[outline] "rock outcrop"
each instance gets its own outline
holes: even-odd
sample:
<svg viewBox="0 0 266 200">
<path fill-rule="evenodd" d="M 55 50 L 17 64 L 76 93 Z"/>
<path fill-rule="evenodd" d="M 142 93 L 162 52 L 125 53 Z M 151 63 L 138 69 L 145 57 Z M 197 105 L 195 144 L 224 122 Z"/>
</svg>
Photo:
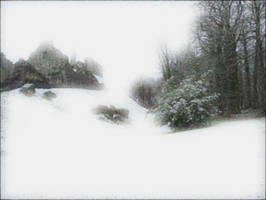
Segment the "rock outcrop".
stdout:
<svg viewBox="0 0 266 200">
<path fill-rule="evenodd" d="M 53 87 L 60 87 L 64 85 L 66 85 L 66 71 L 69 66 L 68 61 L 68 57 L 55 48 L 54 48 L 52 44 L 48 42 L 45 42 L 40 45 L 30 56 L 28 60 L 29 63 L 35 67 L 35 69 L 45 76 L 49 81 L 50 85 Z"/>
<path fill-rule="evenodd" d="M 2 83 L 11 76 L 12 73 L 14 68 L 14 64 L 9 60 L 7 59 L 3 53 L 1 53 L 1 58 L 0 73 L 1 77 L 0 78 L 0 82 Z"/>
<path fill-rule="evenodd" d="M 23 85 L 27 83 L 31 83 L 35 85 L 36 88 L 49 88 L 51 87 L 49 83 L 47 78 L 36 70 L 31 64 L 26 61 L 22 59 L 15 63 L 15 66 L 13 72 L 10 76 L 9 78 L 8 78 L 1 84 L 2 90 L 10 90 L 22 87 Z"/>
<path fill-rule="evenodd" d="M 35 52 L 31 54 L 28 61 L 43 75 L 48 78 L 49 82 L 52 87 L 70 87 L 79 88 L 100 89 L 101 86 L 92 72 L 79 63 L 76 65 L 70 64 L 68 57 L 61 52 L 57 49 L 50 43 L 44 43 L 39 46 Z"/>
<path fill-rule="evenodd" d="M 32 83 L 38 88 L 78 88 L 91 89 L 98 90 L 103 88 L 103 84 L 98 81 L 95 73 L 102 76 L 100 68 L 96 62 L 92 62 L 90 67 L 89 61 L 79 62 L 81 61 L 70 62 L 67 56 L 57 49 L 49 42 L 46 42 L 42 44 L 32 53 L 27 61 L 21 60 L 16 63 L 14 67 L 12 63 L 5 58 L 4 54 L 1 53 L 1 91 L 9 90 L 14 89 L 21 87 L 26 83 Z"/>
</svg>

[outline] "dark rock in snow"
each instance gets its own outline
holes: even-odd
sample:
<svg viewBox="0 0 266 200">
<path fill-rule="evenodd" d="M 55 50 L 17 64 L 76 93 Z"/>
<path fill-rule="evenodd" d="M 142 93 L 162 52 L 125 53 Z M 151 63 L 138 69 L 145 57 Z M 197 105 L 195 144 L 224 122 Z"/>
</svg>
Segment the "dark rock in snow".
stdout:
<svg viewBox="0 0 266 200">
<path fill-rule="evenodd" d="M 95 113 L 98 115 L 100 115 L 100 119 L 106 120 L 109 121 L 116 123 L 119 123 L 124 122 L 128 119 L 129 115 L 129 111 L 128 109 L 118 108 L 114 107 L 116 106 L 111 106 L 109 107 L 104 105 L 100 105 L 95 109 Z"/>
<path fill-rule="evenodd" d="M 25 95 L 26 96 L 33 96 L 34 95 L 36 91 L 35 92 L 35 88 L 34 84 L 25 84 L 19 91 Z"/>
<path fill-rule="evenodd" d="M 44 91 L 43 97 L 44 99 L 51 100 L 57 97 L 57 96 L 54 92 L 50 91 L 46 91 L 45 93 Z"/>
</svg>

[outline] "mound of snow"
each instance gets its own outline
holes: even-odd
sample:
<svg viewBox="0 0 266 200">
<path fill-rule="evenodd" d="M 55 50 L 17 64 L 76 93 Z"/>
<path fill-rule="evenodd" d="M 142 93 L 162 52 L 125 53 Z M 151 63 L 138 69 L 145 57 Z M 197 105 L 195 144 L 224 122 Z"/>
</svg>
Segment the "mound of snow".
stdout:
<svg viewBox="0 0 266 200">
<path fill-rule="evenodd" d="M 33 97 L 26 97 L 17 90 L 1 93 L 1 143 L 1 198 L 156 198 L 264 198 L 265 176 L 264 171 L 265 143 L 265 130 L 264 119 L 245 120 L 219 123 L 211 127 L 171 134 L 167 128 L 154 126 L 153 115 L 148 115 L 145 109 L 136 104 L 133 100 L 121 94 L 105 91 L 93 91 L 77 89 L 50 89 L 58 95 L 51 101 L 44 100 L 42 96 L 46 89 L 37 89 Z M 125 125 L 117 125 L 98 120 L 92 110 L 98 105 L 109 105 L 129 109 L 129 123 Z"/>
</svg>

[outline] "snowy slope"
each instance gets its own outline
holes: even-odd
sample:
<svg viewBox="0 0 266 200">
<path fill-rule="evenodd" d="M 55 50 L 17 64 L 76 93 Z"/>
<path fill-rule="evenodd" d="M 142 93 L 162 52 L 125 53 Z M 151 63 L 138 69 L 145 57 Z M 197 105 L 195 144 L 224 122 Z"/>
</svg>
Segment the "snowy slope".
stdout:
<svg viewBox="0 0 266 200">
<path fill-rule="evenodd" d="M 94 91 L 75 89 L 51 89 L 59 96 L 51 102 L 41 98 L 42 93 L 47 90 L 39 89 L 34 97 L 25 97 L 16 90 L 1 94 L 1 135 L 3 136 L 1 150 L 1 194 L 3 198 L 147 198 L 261 198 L 265 197 L 264 187 L 265 175 L 264 171 L 265 167 L 265 130 L 264 119 L 253 119 L 219 123 L 211 127 L 171 134 L 167 128 L 157 127 L 153 124 L 152 116 L 146 114 L 146 110 L 126 96 L 106 91 Z M 130 109 L 130 123 L 122 126 L 99 121 L 92 111 L 95 106 L 108 104 Z"/>
</svg>

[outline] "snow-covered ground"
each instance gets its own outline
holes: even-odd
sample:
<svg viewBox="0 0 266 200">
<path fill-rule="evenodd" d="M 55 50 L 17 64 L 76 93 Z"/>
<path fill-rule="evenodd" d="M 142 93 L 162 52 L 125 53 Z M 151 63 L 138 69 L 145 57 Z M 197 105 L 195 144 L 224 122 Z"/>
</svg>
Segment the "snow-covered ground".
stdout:
<svg viewBox="0 0 266 200">
<path fill-rule="evenodd" d="M 27 97 L 20 94 L 17 90 L 1 93 L 1 198 L 8 198 L 156 198 L 265 198 L 265 129 L 264 118 L 226 122 L 221 122 L 210 127 L 171 134 L 166 127 L 156 127 L 151 115 L 146 114 L 146 110 L 137 105 L 133 100 L 125 96 L 111 92 L 74 89 L 51 89 L 59 96 L 51 102 L 40 97 L 45 90 L 39 89 L 34 97 Z M 99 121 L 92 111 L 96 106 L 103 104 L 108 104 L 129 109 L 130 122 L 126 125 L 118 125 Z"/>
</svg>

